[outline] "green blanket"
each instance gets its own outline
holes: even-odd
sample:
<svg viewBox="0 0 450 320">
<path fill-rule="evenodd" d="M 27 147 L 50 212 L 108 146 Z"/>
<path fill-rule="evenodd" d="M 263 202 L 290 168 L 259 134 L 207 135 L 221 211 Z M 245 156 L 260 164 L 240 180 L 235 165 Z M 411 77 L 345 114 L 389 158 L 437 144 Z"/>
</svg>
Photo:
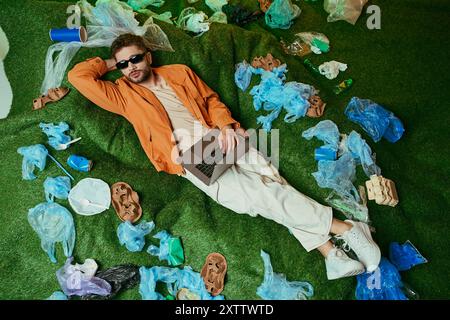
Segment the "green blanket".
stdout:
<svg viewBox="0 0 450 320">
<path fill-rule="evenodd" d="M 168 35 L 175 52 L 154 52 L 155 65 L 178 63 L 189 65 L 217 92 L 244 128 L 255 128 L 257 116 L 265 113 L 254 111 L 250 94 L 239 90 L 234 83 L 235 64 L 269 52 L 288 65 L 288 81 L 301 81 L 321 88 L 332 81 L 318 81 L 307 72 L 299 58 L 286 55 L 279 46 L 280 37 L 290 42 L 296 32 L 315 31 L 325 33 L 332 43 L 329 54 L 309 56 L 316 65 L 333 59 L 349 64 L 348 70 L 335 81 L 351 77 L 356 80 L 353 89 L 340 96 L 327 95 L 324 119 L 334 120 L 343 134 L 357 130 L 371 146 L 384 176 L 395 181 L 401 202 L 394 208 L 368 203 L 370 216 L 376 231 L 374 238 L 387 258 L 389 243 L 410 240 L 430 262 L 401 273 L 402 279 L 426 299 L 449 298 L 449 249 L 448 180 L 448 115 L 449 97 L 448 83 L 449 21 L 446 13 L 450 8 L 446 1 L 399 1 L 395 3 L 375 0 L 369 3 L 381 6 L 381 30 L 370 30 L 365 26 L 368 15 L 364 12 L 355 26 L 342 21 L 328 24 L 321 2 L 300 2 L 302 13 L 289 30 L 270 30 L 261 19 L 244 26 L 213 24 L 208 32 L 196 38 L 164 22 L 157 22 Z M 260 249 L 270 254 L 274 271 L 286 274 L 288 280 L 309 281 L 315 288 L 314 299 L 355 299 L 356 278 L 327 281 L 323 257 L 316 251 L 307 253 L 285 227 L 263 218 L 237 214 L 218 205 L 183 178 L 156 172 L 146 157 L 131 126 L 125 119 L 100 109 L 88 101 L 64 80 L 63 84 L 73 89 L 66 98 L 39 111 L 32 111 L 32 100 L 38 96 L 44 75 L 45 50 L 52 44 L 47 33 L 50 28 L 65 27 L 67 2 L 26 0 L 14 1 L 0 0 L 0 23 L 10 42 L 10 51 L 5 61 L 6 72 L 13 88 L 14 100 L 11 113 L 6 120 L 0 120 L 0 143 L 2 154 L 0 163 L 2 199 L 0 206 L 0 299 L 46 299 L 53 291 L 60 290 L 55 274 L 65 261 L 61 246 L 56 247 L 57 264 L 52 264 L 40 246 L 39 238 L 27 221 L 28 210 L 44 200 L 43 183 L 46 177 L 62 175 L 61 171 L 50 161 L 34 182 L 21 179 L 21 157 L 16 151 L 18 147 L 48 141 L 37 125 L 42 122 L 68 122 L 72 129 L 71 135 L 83 139 L 65 151 L 48 150 L 63 164 L 72 152 L 94 160 L 93 170 L 88 173 L 71 171 L 77 181 L 86 177 L 100 178 L 110 184 L 125 180 L 139 193 L 145 221 L 154 220 L 157 231 L 165 229 L 182 238 L 186 259 L 185 264 L 199 272 L 209 252 L 221 252 L 228 260 L 228 270 L 224 293 L 226 299 L 259 299 L 255 290 L 263 281 L 264 270 Z M 119 245 L 116 230 L 120 221 L 112 208 L 96 216 L 85 217 L 73 213 L 77 234 L 74 256 L 79 264 L 89 257 L 95 259 L 101 269 L 124 263 L 133 263 L 141 266 L 168 265 L 144 252 L 132 253 Z M 318 169 L 312 152 L 321 144 L 318 140 L 306 141 L 300 133 L 322 119 L 303 118 L 291 124 L 283 123 L 283 113 L 272 127 L 280 129 L 280 173 L 298 190 L 322 203 L 331 190 L 319 188 L 311 173 Z M 404 123 L 406 131 L 400 142 L 392 144 L 384 140 L 376 143 L 357 125 L 348 120 L 343 112 L 351 96 L 374 100 L 395 113 Z M 70 66 L 92 56 L 108 57 L 108 48 L 80 50 Z M 169 10 L 177 17 L 188 1 L 174 0 L 153 11 Z M 137 288 L 119 294 L 119 299 L 141 299 Z M 257 0 L 239 1 L 252 11 L 257 9 Z M 359 166 L 356 185 L 361 184 L 367 179 Z M 201 1 L 194 5 L 211 15 L 211 11 Z M 159 244 L 153 234 L 146 237 L 147 243 Z M 70 209 L 68 201 L 57 201 Z"/>
</svg>

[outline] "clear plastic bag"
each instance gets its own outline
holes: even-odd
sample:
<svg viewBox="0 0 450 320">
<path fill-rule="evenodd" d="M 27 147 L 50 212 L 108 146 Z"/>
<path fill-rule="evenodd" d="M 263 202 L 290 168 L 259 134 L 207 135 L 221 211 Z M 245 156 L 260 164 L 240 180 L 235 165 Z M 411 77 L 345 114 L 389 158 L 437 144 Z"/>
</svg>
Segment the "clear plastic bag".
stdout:
<svg viewBox="0 0 450 320">
<path fill-rule="evenodd" d="M 59 269 L 56 273 L 57 278 L 63 292 L 68 296 L 76 295 L 81 296 L 89 294 L 95 294 L 105 296 L 110 294 L 111 290 L 111 285 L 106 281 L 95 276 L 97 265 L 93 259 L 86 259 L 84 264 L 78 264 L 72 265 L 73 257 L 69 257 L 66 261 L 63 267 Z"/>
<path fill-rule="evenodd" d="M 205 4 L 213 11 L 216 12 L 220 12 L 222 11 L 222 7 L 228 3 L 228 0 L 205 0 Z"/>
<path fill-rule="evenodd" d="M 358 19 L 361 14 L 362 10 L 364 6 L 368 0 L 324 0 L 324 9 L 330 15 L 326 18 L 328 22 L 332 22 L 340 20 L 344 20 L 354 25 Z"/>
<path fill-rule="evenodd" d="M 27 146 L 18 148 L 17 152 L 23 156 L 22 167 L 22 178 L 25 180 L 33 180 L 37 177 L 34 174 L 34 170 L 36 167 L 41 171 L 43 171 L 46 165 L 47 156 L 49 151 L 41 144 L 37 144 L 35 145 Z"/>
<path fill-rule="evenodd" d="M 75 242 L 75 229 L 73 219 L 71 213 L 64 207 L 56 203 L 49 203 L 45 202 L 38 205 L 28 211 L 28 220 L 34 231 L 37 233 L 41 240 L 41 247 L 46 252 L 53 263 L 57 262 L 55 255 L 55 242 L 62 242 L 65 257 L 71 257 Z"/>
<path fill-rule="evenodd" d="M 237 64 L 236 66 L 235 77 L 234 75 L 236 85 L 243 91 L 247 90 L 247 89 L 250 84 L 253 73 L 253 67 L 245 60 L 242 62 Z"/>
<path fill-rule="evenodd" d="M 184 262 L 184 254 L 180 239 L 176 237 L 172 237 L 167 231 L 163 230 L 154 235 L 153 238 L 160 239 L 160 245 L 159 247 L 152 245 L 149 246 L 147 250 L 148 253 L 154 256 L 158 256 L 160 261 L 167 260 L 170 266 L 178 266 Z"/>
<path fill-rule="evenodd" d="M 348 219 L 353 220 L 357 220 L 366 223 L 370 223 L 367 205 L 363 203 L 355 201 L 354 197 L 344 197 L 340 195 L 335 191 L 332 191 L 328 197 L 324 200 L 331 206 L 344 214 Z"/>
<path fill-rule="evenodd" d="M 310 141 L 314 137 L 326 143 L 323 146 L 337 151 L 339 146 L 340 135 L 339 130 L 337 126 L 333 121 L 329 120 L 322 120 L 317 125 L 306 130 L 302 133 L 302 137 Z"/>
<path fill-rule="evenodd" d="M 63 150 L 60 144 L 65 144 L 72 140 L 71 139 L 70 135 L 67 135 L 63 133 L 70 129 L 68 124 L 65 122 L 61 122 L 55 126 L 53 123 L 46 123 L 40 122 L 39 126 L 49 139 L 48 143 L 56 150 Z"/>
<path fill-rule="evenodd" d="M 154 229 L 155 225 L 153 221 L 150 222 L 142 221 L 139 225 L 133 226 L 130 221 L 125 221 L 118 226 L 117 233 L 118 237 L 121 245 L 125 245 L 128 250 L 132 252 L 137 252 L 142 251 L 145 244 L 144 236 L 148 234 Z"/>
<path fill-rule="evenodd" d="M 314 289 L 310 283 L 306 282 L 295 281 L 289 282 L 284 274 L 280 274 L 274 273 L 270 260 L 270 256 L 261 249 L 261 256 L 264 262 L 264 266 L 265 270 L 263 283 L 257 288 L 257 293 L 263 300 L 306 300 L 314 295 Z"/>
<path fill-rule="evenodd" d="M 348 104 L 345 110 L 345 115 L 352 121 L 360 125 L 372 138 L 376 142 L 380 141 L 382 137 L 393 143 L 399 140 L 405 131 L 402 122 L 391 112 L 387 110 L 380 105 L 368 99 L 361 99 L 357 97 L 353 97 Z"/>
<path fill-rule="evenodd" d="M 224 300 L 223 295 L 212 296 L 206 289 L 204 281 L 199 272 L 194 272 L 190 266 L 187 266 L 183 269 L 164 267 L 155 266 L 150 268 L 141 267 L 139 271 L 141 279 L 139 290 L 143 300 L 165 300 L 164 296 L 156 291 L 156 282 L 165 282 L 168 290 L 171 295 L 175 296 L 180 289 L 185 288 L 194 294 L 200 297 L 201 300 Z"/>
<path fill-rule="evenodd" d="M 54 202 L 54 198 L 63 199 L 67 199 L 71 188 L 70 177 L 60 176 L 55 178 L 49 177 L 44 181 L 44 187 L 45 195 L 47 202 Z"/>
<path fill-rule="evenodd" d="M 127 4 L 118 0 L 97 0 L 95 8 L 85 0 L 77 2 L 80 7 L 83 15 L 86 19 L 86 28 L 88 35 L 88 40 L 85 42 L 62 42 L 56 43 L 50 46 L 47 52 L 45 66 L 45 77 L 41 87 L 41 94 L 47 94 L 48 89 L 60 87 L 68 66 L 71 61 L 81 47 L 110 47 L 113 41 L 120 35 L 126 33 L 132 33 L 138 35 L 143 36 L 147 46 L 152 50 L 157 50 L 174 51 L 166 35 L 159 26 L 153 23 L 153 18 L 149 17 L 142 26 L 139 26 L 139 22 L 135 19 L 133 9 Z"/>
<path fill-rule="evenodd" d="M 318 67 L 320 74 L 324 75 L 327 79 L 331 80 L 336 78 L 339 74 L 340 71 L 344 71 L 347 70 L 347 65 L 343 63 L 334 60 L 332 61 L 325 62 Z"/>
<path fill-rule="evenodd" d="M 137 11 L 141 9 L 143 9 L 150 5 L 152 6 L 159 7 L 163 6 L 165 4 L 165 0 L 128 0 L 127 3 L 127 4 L 133 8 L 133 10 Z"/>
<path fill-rule="evenodd" d="M 289 29 L 293 23 L 293 20 L 299 16 L 302 10 L 296 5 L 292 4 L 292 0 L 274 0 L 265 14 L 265 20 L 267 25 L 272 28 Z"/>
<path fill-rule="evenodd" d="M 181 11 L 179 16 L 175 24 L 180 28 L 186 31 L 191 31 L 189 32 L 197 33 L 199 36 L 208 31 L 210 26 L 210 22 L 208 20 L 208 16 L 202 11 L 198 11 L 192 7 L 187 7 Z"/>
<path fill-rule="evenodd" d="M 381 175 L 381 169 L 377 166 L 375 162 L 375 158 L 370 147 L 366 142 L 357 132 L 353 131 L 348 135 L 346 141 L 346 145 L 348 149 L 351 153 L 353 158 L 357 161 L 358 165 L 360 162 L 362 166 L 365 173 L 369 178 L 373 175 Z"/>
</svg>

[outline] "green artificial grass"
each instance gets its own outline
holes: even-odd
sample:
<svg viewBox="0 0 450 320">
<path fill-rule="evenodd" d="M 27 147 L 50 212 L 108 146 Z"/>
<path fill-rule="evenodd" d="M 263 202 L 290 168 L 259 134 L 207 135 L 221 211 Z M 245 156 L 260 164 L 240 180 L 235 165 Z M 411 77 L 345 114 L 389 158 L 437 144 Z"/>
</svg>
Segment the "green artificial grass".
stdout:
<svg viewBox="0 0 450 320">
<path fill-rule="evenodd" d="M 389 243 L 410 240 L 430 262 L 401 273 L 404 281 L 417 291 L 422 299 L 449 299 L 449 285 L 448 228 L 450 221 L 448 213 L 449 195 L 448 108 L 450 100 L 448 82 L 449 21 L 447 13 L 450 7 L 447 1 L 388 1 L 374 0 L 369 3 L 380 5 L 382 13 L 381 30 L 367 30 L 365 10 L 355 26 L 342 22 L 328 23 L 321 2 L 300 2 L 302 13 L 289 30 L 270 30 L 261 19 L 243 27 L 213 24 L 210 31 L 199 37 L 193 37 L 170 25 L 157 21 L 169 37 L 175 52 L 154 52 L 155 65 L 178 63 L 189 65 L 218 93 L 244 128 L 255 128 L 257 116 L 264 113 L 255 111 L 248 91 L 242 92 L 234 85 L 234 67 L 236 63 L 270 52 L 289 66 L 288 79 L 314 84 L 319 88 L 334 82 L 319 81 L 306 71 L 299 58 L 286 55 L 279 46 L 280 37 L 290 41 L 298 31 L 315 31 L 325 33 L 331 41 L 331 51 L 327 54 L 309 57 L 316 66 L 330 59 L 348 63 L 349 68 L 334 81 L 351 77 L 356 81 L 351 90 L 340 96 L 326 95 L 326 112 L 321 119 L 302 118 L 291 124 L 283 123 L 284 112 L 272 126 L 280 130 L 280 173 L 297 189 L 322 203 L 331 190 L 319 188 L 311 173 L 318 169 L 312 151 L 322 143 L 301 138 L 302 131 L 325 119 L 333 120 L 343 134 L 355 130 L 363 136 L 376 154 L 383 175 L 396 183 L 400 203 L 394 208 L 369 203 L 370 217 L 376 230 L 374 237 L 387 258 Z M 1 171 L 0 278 L 0 299 L 44 299 L 59 288 L 55 273 L 65 262 L 60 243 L 56 247 L 58 263 L 52 264 L 40 246 L 40 240 L 27 221 L 28 209 L 44 201 L 43 183 L 46 177 L 63 175 L 51 160 L 33 182 L 21 179 L 21 157 L 16 151 L 18 147 L 46 142 L 47 138 L 37 125 L 41 122 L 68 122 L 72 129 L 71 136 L 83 139 L 65 151 L 48 150 L 63 164 L 70 154 L 80 154 L 94 161 L 94 169 L 88 173 L 71 171 L 77 182 L 86 176 L 102 179 L 110 185 L 118 181 L 127 181 L 139 194 L 145 220 L 155 222 L 156 230 L 146 237 L 146 246 L 159 243 L 151 237 L 157 231 L 165 229 L 182 238 L 186 259 L 185 264 L 199 272 L 209 252 L 220 251 L 228 260 L 228 270 L 224 294 L 227 299 L 259 299 L 255 290 L 262 283 L 264 270 L 260 249 L 269 252 L 275 273 L 285 273 L 288 280 L 308 281 L 315 287 L 314 299 L 354 299 L 356 278 L 327 281 L 323 259 L 318 252 L 307 253 L 285 227 L 263 218 L 237 214 L 218 205 L 183 178 L 156 172 L 146 157 L 131 126 L 125 119 L 100 109 L 88 101 L 64 80 L 63 84 L 73 89 L 62 101 L 32 112 L 32 100 L 37 97 L 44 75 L 44 62 L 47 49 L 51 44 L 48 34 L 50 27 L 65 27 L 67 2 L 22 0 L 18 1 L 0 0 L 0 23 L 10 42 L 10 51 L 5 61 L 6 72 L 15 92 L 12 110 L 7 120 L 0 120 Z M 73 214 L 76 226 L 75 260 L 80 263 L 89 258 L 96 259 L 101 270 L 124 262 L 142 266 L 168 265 L 144 252 L 132 253 L 119 245 L 116 232 L 119 221 L 112 207 L 104 213 L 88 217 Z M 376 143 L 357 125 L 348 120 L 343 112 L 351 96 L 374 100 L 394 112 L 403 122 L 407 132 L 395 145 L 383 140 Z M 69 66 L 93 56 L 108 57 L 108 48 L 90 49 L 82 48 Z M 157 12 L 169 10 L 176 16 L 189 3 L 181 0 L 168 0 Z M 137 287 L 119 294 L 119 299 L 141 299 Z M 239 1 L 250 9 L 257 10 L 257 0 Z M 359 166 L 356 186 L 367 179 Z M 201 1 L 193 6 L 211 12 Z M 56 201 L 70 209 L 68 201 Z M 255 76 L 252 85 L 258 81 Z"/>
</svg>

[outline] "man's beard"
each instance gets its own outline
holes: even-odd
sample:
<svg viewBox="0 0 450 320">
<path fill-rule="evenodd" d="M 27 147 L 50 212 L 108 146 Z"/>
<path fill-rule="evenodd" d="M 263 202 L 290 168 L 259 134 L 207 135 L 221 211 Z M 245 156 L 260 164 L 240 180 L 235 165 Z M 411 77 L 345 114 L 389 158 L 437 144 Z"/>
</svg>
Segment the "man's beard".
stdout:
<svg viewBox="0 0 450 320">
<path fill-rule="evenodd" d="M 140 71 L 141 73 L 141 75 L 137 78 L 133 78 L 129 76 L 127 76 L 127 79 L 132 82 L 135 83 L 140 83 L 147 80 L 150 76 L 151 70 L 147 69 L 143 70 L 134 70 L 136 71 Z"/>
</svg>

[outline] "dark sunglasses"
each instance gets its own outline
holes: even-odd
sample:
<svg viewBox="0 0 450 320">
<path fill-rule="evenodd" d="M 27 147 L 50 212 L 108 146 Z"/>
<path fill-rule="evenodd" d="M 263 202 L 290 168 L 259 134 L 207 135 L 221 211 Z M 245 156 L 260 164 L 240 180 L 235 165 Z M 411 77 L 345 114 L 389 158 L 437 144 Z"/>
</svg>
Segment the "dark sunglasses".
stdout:
<svg viewBox="0 0 450 320">
<path fill-rule="evenodd" d="M 131 64 L 136 64 L 142 62 L 146 54 L 147 53 L 142 53 L 133 56 L 128 60 L 123 60 L 117 63 L 116 64 L 117 69 L 124 69 L 128 67 L 129 62 L 133 63 Z"/>
</svg>

